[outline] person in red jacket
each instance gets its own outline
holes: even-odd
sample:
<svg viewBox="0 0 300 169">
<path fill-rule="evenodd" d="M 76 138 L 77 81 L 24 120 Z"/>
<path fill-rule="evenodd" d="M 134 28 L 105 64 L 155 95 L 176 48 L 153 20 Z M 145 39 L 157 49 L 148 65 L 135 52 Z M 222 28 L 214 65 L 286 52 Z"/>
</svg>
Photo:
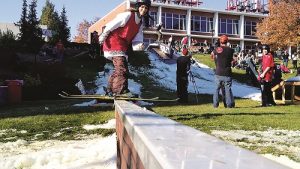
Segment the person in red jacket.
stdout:
<svg viewBox="0 0 300 169">
<path fill-rule="evenodd" d="M 63 44 L 60 38 L 59 40 L 56 44 L 57 60 L 58 58 L 61 63 L 62 63 L 64 59 L 64 49 L 65 49 Z"/>
<path fill-rule="evenodd" d="M 261 95 L 262 105 L 263 107 L 268 106 L 276 105 L 276 103 L 274 101 L 271 89 L 272 87 L 272 81 L 274 66 L 274 59 L 271 53 L 270 52 L 270 47 L 267 45 L 262 45 L 263 54 L 261 66 L 262 68 L 262 72 L 259 77 L 261 82 L 261 87 L 262 97 Z"/>
<path fill-rule="evenodd" d="M 120 14 L 110 22 L 106 26 L 99 38 L 100 45 L 104 44 L 103 45 L 104 56 L 108 59 L 112 61 L 114 66 L 114 70 L 108 81 L 107 93 L 113 95 L 125 95 L 129 97 L 134 96 L 130 92 L 128 88 L 128 72 L 129 74 L 128 65 L 128 57 L 126 53 L 131 43 L 133 50 L 144 50 L 143 37 L 143 27 L 142 23 L 147 24 L 144 20 L 148 20 L 149 15 L 148 13 L 151 6 L 151 0 L 136 0 L 135 8 Z"/>
</svg>

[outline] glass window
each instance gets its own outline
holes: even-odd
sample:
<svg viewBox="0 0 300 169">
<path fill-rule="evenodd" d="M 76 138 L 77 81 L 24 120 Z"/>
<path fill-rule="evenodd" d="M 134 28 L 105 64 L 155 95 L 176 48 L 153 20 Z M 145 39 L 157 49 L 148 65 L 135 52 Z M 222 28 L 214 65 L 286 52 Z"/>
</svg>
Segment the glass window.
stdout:
<svg viewBox="0 0 300 169">
<path fill-rule="evenodd" d="M 244 34 L 248 36 L 255 36 L 257 23 L 256 22 L 246 21 L 245 22 L 245 30 Z"/>
<path fill-rule="evenodd" d="M 150 19 L 150 27 L 152 25 L 153 26 L 157 25 L 157 12 L 152 12 L 152 11 L 148 14 L 155 20 Z"/>
<path fill-rule="evenodd" d="M 166 19 L 166 25 L 165 23 L 166 27 L 165 25 L 166 29 L 172 29 L 172 18 L 168 17 Z"/>
<path fill-rule="evenodd" d="M 174 14 L 173 17 L 173 29 L 179 29 L 179 16 L 176 14 Z"/>
<path fill-rule="evenodd" d="M 235 35 L 239 33 L 238 30 L 239 21 L 238 20 L 228 19 L 219 19 L 219 32 L 225 34 L 231 34 Z"/>
<path fill-rule="evenodd" d="M 202 32 L 210 32 L 211 29 L 213 29 L 213 18 L 209 18 L 201 16 L 192 16 L 191 26 L 191 30 L 193 31 Z"/>
<path fill-rule="evenodd" d="M 182 30 L 186 30 L 186 15 L 180 15 L 180 28 L 178 29 Z"/>
<path fill-rule="evenodd" d="M 186 30 L 186 15 L 175 14 L 171 13 L 162 13 L 162 22 L 163 24 L 165 29 L 169 29 L 182 30 Z"/>
</svg>

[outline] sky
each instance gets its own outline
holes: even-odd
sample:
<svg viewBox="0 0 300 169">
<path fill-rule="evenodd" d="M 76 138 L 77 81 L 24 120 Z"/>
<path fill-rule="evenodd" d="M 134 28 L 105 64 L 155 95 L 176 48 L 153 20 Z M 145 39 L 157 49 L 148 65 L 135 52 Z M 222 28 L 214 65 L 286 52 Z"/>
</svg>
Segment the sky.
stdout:
<svg viewBox="0 0 300 169">
<path fill-rule="evenodd" d="M 77 27 L 77 25 L 85 19 L 92 22 L 96 18 L 100 18 L 104 16 L 109 12 L 119 5 L 124 0 L 49 0 L 55 5 L 55 9 L 60 13 L 64 5 L 67 12 L 67 16 L 69 21 L 69 25 L 71 28 L 71 40 L 75 36 Z M 2 0 L 0 7 L 0 23 L 13 23 L 17 22 L 20 18 L 22 10 L 22 6 L 23 0 Z M 205 8 L 223 10 L 226 6 L 226 0 L 203 0 L 203 7 Z M 42 9 L 45 5 L 46 0 L 38 0 L 37 9 L 37 16 L 40 17 Z M 28 4 L 30 4 L 31 0 L 27 0 Z"/>
</svg>

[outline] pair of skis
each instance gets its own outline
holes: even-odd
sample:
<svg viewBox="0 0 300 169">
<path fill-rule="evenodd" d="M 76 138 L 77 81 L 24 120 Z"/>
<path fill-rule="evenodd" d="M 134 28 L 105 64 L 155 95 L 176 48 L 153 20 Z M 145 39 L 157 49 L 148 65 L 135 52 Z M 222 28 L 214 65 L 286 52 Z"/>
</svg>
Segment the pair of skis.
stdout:
<svg viewBox="0 0 300 169">
<path fill-rule="evenodd" d="M 121 100 L 134 101 L 144 101 L 161 102 L 174 102 L 178 101 L 178 97 L 177 99 L 159 99 L 159 97 L 149 98 L 143 98 L 133 97 L 115 96 L 97 95 L 98 94 L 92 95 L 72 95 L 67 93 L 63 91 L 57 95 L 61 96 L 60 97 L 68 99 L 95 99 L 103 101 Z"/>
</svg>

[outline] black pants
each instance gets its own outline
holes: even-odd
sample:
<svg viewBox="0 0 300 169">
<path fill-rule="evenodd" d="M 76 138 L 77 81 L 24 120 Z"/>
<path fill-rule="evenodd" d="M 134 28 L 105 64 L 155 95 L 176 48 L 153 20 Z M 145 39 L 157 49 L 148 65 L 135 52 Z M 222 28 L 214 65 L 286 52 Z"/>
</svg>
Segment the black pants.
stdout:
<svg viewBox="0 0 300 169">
<path fill-rule="evenodd" d="M 176 77 L 177 85 L 177 97 L 179 98 L 178 102 L 183 103 L 188 103 L 188 90 L 187 92 L 188 84 L 188 76 L 178 76 Z"/>
<path fill-rule="evenodd" d="M 266 106 L 270 104 L 272 105 L 276 105 L 275 104 L 272 93 L 271 89 L 272 87 L 272 83 L 270 82 L 265 82 L 265 81 L 261 83 L 262 95 L 262 106 Z"/>
</svg>

